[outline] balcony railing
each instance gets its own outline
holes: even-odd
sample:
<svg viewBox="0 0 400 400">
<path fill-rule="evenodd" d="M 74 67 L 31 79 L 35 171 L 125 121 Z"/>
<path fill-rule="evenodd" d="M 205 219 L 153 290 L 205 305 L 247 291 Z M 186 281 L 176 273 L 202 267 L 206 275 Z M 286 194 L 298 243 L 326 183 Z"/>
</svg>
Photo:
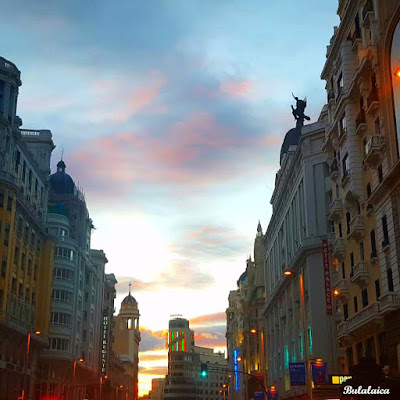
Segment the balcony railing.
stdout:
<svg viewBox="0 0 400 400">
<path fill-rule="evenodd" d="M 348 238 L 355 239 L 359 239 L 364 233 L 364 226 L 365 226 L 363 218 L 361 215 L 356 215 L 351 219 L 350 224 L 350 229 L 348 234 Z"/>
<path fill-rule="evenodd" d="M 379 103 L 379 100 L 378 91 L 376 87 L 374 87 L 370 92 L 367 98 L 367 106 L 368 112 L 377 107 Z"/>
<path fill-rule="evenodd" d="M 333 242 L 332 249 L 333 249 L 332 254 L 333 258 L 338 258 L 336 259 L 342 260 L 344 256 L 345 252 L 345 239 L 343 238 L 335 238 L 337 239 Z"/>
<path fill-rule="evenodd" d="M 351 281 L 357 284 L 362 290 L 369 282 L 369 275 L 368 268 L 365 261 L 361 261 L 355 265 L 352 269 L 351 276 Z"/>
<path fill-rule="evenodd" d="M 331 203 L 330 208 L 330 212 L 329 219 L 334 220 L 338 220 L 342 214 L 343 210 L 343 204 L 341 200 L 340 199 L 336 199 Z"/>
<path fill-rule="evenodd" d="M 336 159 L 334 159 L 330 166 L 330 175 L 332 180 L 335 180 L 338 176 L 338 164 Z"/>
<path fill-rule="evenodd" d="M 365 151 L 366 155 L 364 161 L 364 165 L 367 165 L 373 168 L 375 168 L 381 163 L 382 155 L 385 145 L 385 138 L 380 135 L 375 135 L 370 138 L 365 146 Z"/>
<path fill-rule="evenodd" d="M 366 128 L 366 118 L 364 109 L 360 109 L 360 111 L 357 116 L 355 121 L 356 125 L 356 133 L 358 133 L 365 128 Z"/>
<path fill-rule="evenodd" d="M 400 299 L 396 294 L 392 293 L 386 293 L 386 294 L 380 297 L 379 300 L 379 306 L 380 312 L 381 314 L 385 314 L 394 310 L 396 310 L 400 308 Z"/>
</svg>

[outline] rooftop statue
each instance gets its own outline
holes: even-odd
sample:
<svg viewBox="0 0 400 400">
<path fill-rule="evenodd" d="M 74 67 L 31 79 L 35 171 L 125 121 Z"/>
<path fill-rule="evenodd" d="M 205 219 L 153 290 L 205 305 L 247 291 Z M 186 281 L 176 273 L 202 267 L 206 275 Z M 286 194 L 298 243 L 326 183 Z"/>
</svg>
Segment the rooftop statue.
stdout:
<svg viewBox="0 0 400 400">
<path fill-rule="evenodd" d="M 296 101 L 296 109 L 292 106 L 291 105 L 292 111 L 292 113 L 296 121 L 296 128 L 301 128 L 304 124 L 304 120 L 310 121 L 310 117 L 306 116 L 304 113 L 307 103 L 307 99 L 306 97 L 303 101 L 297 97 L 292 93 L 292 95 Z"/>
</svg>

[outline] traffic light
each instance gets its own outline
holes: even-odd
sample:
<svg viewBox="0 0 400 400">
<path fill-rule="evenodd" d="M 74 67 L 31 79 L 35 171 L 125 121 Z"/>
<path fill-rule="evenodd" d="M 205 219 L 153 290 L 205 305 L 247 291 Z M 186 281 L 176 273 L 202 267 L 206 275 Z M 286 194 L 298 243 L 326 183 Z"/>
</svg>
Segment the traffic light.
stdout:
<svg viewBox="0 0 400 400">
<path fill-rule="evenodd" d="M 208 371 L 207 364 L 203 363 L 201 365 L 201 374 L 200 372 L 201 377 L 207 377 L 208 373 Z"/>
</svg>

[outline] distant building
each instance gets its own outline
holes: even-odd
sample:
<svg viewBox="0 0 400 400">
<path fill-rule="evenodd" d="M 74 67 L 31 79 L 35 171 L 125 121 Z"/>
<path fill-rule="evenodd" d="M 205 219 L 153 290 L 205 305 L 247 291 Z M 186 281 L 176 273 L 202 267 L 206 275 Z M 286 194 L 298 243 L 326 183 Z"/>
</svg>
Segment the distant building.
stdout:
<svg viewBox="0 0 400 400">
<path fill-rule="evenodd" d="M 190 329 L 188 320 L 181 318 L 176 318 L 169 321 L 168 346 L 168 373 L 165 380 L 164 400 L 187 400 L 191 399 L 200 400 L 221 400 L 227 397 L 227 385 L 228 377 L 226 360 L 224 353 L 214 353 L 213 349 L 195 346 L 194 337 L 194 332 Z M 208 373 L 207 377 L 200 376 L 201 366 L 204 362 L 208 368 Z"/>
<path fill-rule="evenodd" d="M 165 382 L 165 378 L 157 378 L 152 380 L 151 400 L 164 400 L 164 392 Z"/>
<path fill-rule="evenodd" d="M 246 270 L 238 280 L 238 290 L 230 292 L 228 300 L 230 305 L 226 311 L 227 317 L 227 333 L 228 363 L 230 371 L 237 369 L 255 377 L 253 378 L 237 373 L 229 380 L 230 398 L 235 399 L 253 398 L 255 392 L 264 390 L 262 385 L 267 385 L 267 373 L 265 344 L 264 321 L 262 313 L 265 300 L 264 295 L 264 236 L 259 222 L 254 245 L 254 262 L 248 257 Z M 239 356 L 241 361 L 236 361 Z"/>
<path fill-rule="evenodd" d="M 38 131 L 21 129 L 22 121 L 16 114 L 18 91 L 21 84 L 20 72 L 12 62 L 0 57 L 0 260 L 1 264 L 0 281 L 0 389 L 2 400 L 15 399 L 23 394 L 27 398 L 32 398 L 33 390 L 38 370 L 38 359 L 40 351 L 48 345 L 48 341 L 55 239 L 48 233 L 47 214 L 48 190 L 48 175 L 51 153 L 54 148 L 51 131 L 45 130 Z M 42 151 L 37 151 L 34 145 L 40 141 Z"/>
<path fill-rule="evenodd" d="M 126 400 L 138 400 L 138 369 L 140 336 L 139 319 L 140 316 L 137 302 L 131 293 L 131 288 L 129 288 L 129 292 L 122 302 L 119 314 L 114 317 L 113 352 L 119 359 L 122 363 L 126 371 L 125 374 L 129 376 L 129 380 L 125 386 L 127 396 Z"/>
</svg>

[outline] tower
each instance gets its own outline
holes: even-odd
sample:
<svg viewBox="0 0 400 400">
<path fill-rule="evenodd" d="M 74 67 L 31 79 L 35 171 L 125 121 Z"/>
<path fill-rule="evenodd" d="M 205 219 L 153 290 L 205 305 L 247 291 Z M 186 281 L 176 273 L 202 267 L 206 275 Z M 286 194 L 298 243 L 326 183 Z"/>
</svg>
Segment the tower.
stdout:
<svg viewBox="0 0 400 400">
<path fill-rule="evenodd" d="M 138 370 L 140 334 L 139 323 L 139 319 L 140 315 L 137 302 L 131 293 L 131 282 L 129 285 L 129 292 L 122 302 L 119 314 L 114 317 L 115 324 L 114 335 L 113 350 L 118 357 L 122 361 L 127 372 L 131 377 L 132 388 L 128 388 L 129 397 L 128 400 L 136 400 L 138 397 Z"/>
</svg>

